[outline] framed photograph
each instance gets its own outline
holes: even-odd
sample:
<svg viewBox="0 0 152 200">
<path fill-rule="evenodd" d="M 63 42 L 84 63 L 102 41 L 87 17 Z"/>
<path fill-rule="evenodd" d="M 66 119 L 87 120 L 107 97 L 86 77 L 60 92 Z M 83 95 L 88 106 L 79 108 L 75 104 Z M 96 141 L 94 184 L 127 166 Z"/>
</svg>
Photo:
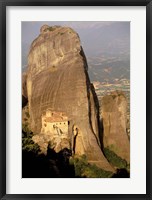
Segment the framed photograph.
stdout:
<svg viewBox="0 0 152 200">
<path fill-rule="evenodd" d="M 0 50 L 1 59 L 0 110 L 1 115 L 0 126 L 0 199 L 30 199 L 34 198 L 47 199 L 55 198 L 60 199 L 67 198 L 71 199 L 88 198 L 112 199 L 116 198 L 125 199 L 152 199 L 151 182 L 151 121 L 151 51 L 152 43 L 151 39 L 152 31 L 151 19 L 152 5 L 151 0 L 147 1 L 140 0 L 134 1 L 82 1 L 33 1 L 7 1 L 0 1 L 0 28 L 1 43 Z"/>
</svg>

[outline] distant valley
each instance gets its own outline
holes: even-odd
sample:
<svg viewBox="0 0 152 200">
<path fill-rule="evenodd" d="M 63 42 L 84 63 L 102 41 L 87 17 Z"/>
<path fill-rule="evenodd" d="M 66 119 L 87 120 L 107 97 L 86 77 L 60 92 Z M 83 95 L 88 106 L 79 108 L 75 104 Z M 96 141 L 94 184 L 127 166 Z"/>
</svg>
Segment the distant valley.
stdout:
<svg viewBox="0 0 152 200">
<path fill-rule="evenodd" d="M 121 80 L 122 79 L 130 80 L 130 62 L 128 58 L 124 59 L 124 57 L 122 58 L 115 56 L 110 57 L 108 56 L 102 56 L 98 57 L 90 57 L 86 60 L 88 60 L 89 74 L 91 81 L 96 81 L 110 83 L 115 83 Z"/>
</svg>

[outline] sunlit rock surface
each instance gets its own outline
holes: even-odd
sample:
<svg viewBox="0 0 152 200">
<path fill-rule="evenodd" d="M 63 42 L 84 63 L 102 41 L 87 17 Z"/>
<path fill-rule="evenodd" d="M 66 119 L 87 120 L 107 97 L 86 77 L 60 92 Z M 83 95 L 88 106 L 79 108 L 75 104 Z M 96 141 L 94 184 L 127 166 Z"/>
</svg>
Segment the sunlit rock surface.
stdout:
<svg viewBox="0 0 152 200">
<path fill-rule="evenodd" d="M 108 148 L 114 152 L 120 157 L 124 159 L 129 163 L 130 163 L 130 145 L 126 130 L 127 118 L 127 100 L 123 92 L 117 91 L 115 92 L 114 92 L 109 95 L 103 97 L 102 100 L 102 109 L 103 127 L 104 131 L 103 132 L 103 141 L 104 147 Z"/>
<path fill-rule="evenodd" d="M 98 112 L 95 100 L 95 95 L 89 79 L 87 70 L 88 68 L 87 63 L 80 41 L 78 34 L 70 28 L 66 27 L 55 26 L 51 27 L 45 25 L 40 29 L 40 34 L 33 42 L 31 46 L 28 58 L 27 83 L 27 90 L 31 123 L 31 128 L 35 135 L 36 140 L 40 140 L 37 136 L 47 135 L 45 141 L 48 141 L 48 135 L 50 135 L 50 141 L 55 133 L 55 132 L 49 131 L 46 133 L 43 128 L 42 116 L 44 116 L 48 111 L 62 113 L 66 113 L 68 121 L 68 131 L 65 138 L 69 141 L 69 145 L 73 152 L 74 153 L 79 155 L 86 154 L 90 163 L 96 164 L 99 167 L 108 171 L 113 171 L 113 169 L 104 156 L 100 148 L 98 133 Z M 54 119 L 54 123 L 60 123 L 58 119 Z M 60 125 L 59 129 L 63 132 Z"/>
</svg>

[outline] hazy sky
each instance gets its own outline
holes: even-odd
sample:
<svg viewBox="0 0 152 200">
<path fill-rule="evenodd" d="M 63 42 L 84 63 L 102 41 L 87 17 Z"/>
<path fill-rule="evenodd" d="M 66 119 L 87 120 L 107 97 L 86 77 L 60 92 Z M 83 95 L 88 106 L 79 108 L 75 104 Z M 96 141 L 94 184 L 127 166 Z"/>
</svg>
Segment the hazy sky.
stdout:
<svg viewBox="0 0 152 200">
<path fill-rule="evenodd" d="M 22 67 L 24 68 L 27 64 L 27 57 L 31 43 L 40 33 L 40 29 L 42 25 L 47 24 L 51 26 L 55 25 L 68 26 L 72 28 L 79 34 L 82 46 L 88 60 L 92 57 L 106 57 L 107 59 L 110 57 L 115 57 L 118 59 L 130 60 L 130 22 L 112 22 L 108 21 L 104 22 L 70 22 L 61 22 L 57 21 L 43 22 L 45 21 L 39 22 L 34 21 L 32 22 L 22 22 Z"/>
</svg>

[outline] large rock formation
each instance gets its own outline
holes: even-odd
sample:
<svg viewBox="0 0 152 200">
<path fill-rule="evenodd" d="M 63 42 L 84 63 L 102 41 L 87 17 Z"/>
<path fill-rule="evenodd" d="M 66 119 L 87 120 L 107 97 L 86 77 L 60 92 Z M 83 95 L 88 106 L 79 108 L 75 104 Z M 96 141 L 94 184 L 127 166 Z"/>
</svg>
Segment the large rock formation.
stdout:
<svg viewBox="0 0 152 200">
<path fill-rule="evenodd" d="M 99 167 L 108 171 L 113 171 L 113 169 L 104 156 L 100 148 L 98 133 L 98 120 L 96 104 L 94 98 L 94 93 L 89 79 L 87 70 L 88 68 L 85 56 L 80 43 L 79 35 L 70 28 L 66 27 L 55 26 L 51 27 L 45 25 L 40 29 L 40 34 L 33 42 L 31 46 L 28 58 L 27 85 L 27 89 L 32 132 L 33 131 L 36 135 L 36 140 L 38 141 L 38 135 L 50 135 L 50 139 L 56 141 L 58 133 L 58 137 L 62 136 L 66 142 L 62 142 L 63 144 L 59 149 L 59 139 L 56 143 L 58 152 L 60 148 L 65 147 L 65 144 L 72 149 L 74 153 L 79 155 L 86 154 L 90 163 L 96 164 Z M 66 116 L 67 122 L 62 115 L 62 114 Z M 48 125 L 52 128 L 47 129 Z M 55 118 L 53 113 L 57 114 Z M 64 133 L 63 128 L 64 127 L 66 131 Z"/>
<path fill-rule="evenodd" d="M 126 130 L 127 118 L 127 101 L 125 96 L 123 92 L 119 91 L 114 91 L 116 92 L 113 92 L 109 95 L 104 96 L 102 99 L 102 111 L 103 127 L 104 131 L 103 132 L 103 141 L 104 147 L 108 148 L 120 157 L 124 159 L 129 163 L 130 163 L 130 145 Z"/>
</svg>

